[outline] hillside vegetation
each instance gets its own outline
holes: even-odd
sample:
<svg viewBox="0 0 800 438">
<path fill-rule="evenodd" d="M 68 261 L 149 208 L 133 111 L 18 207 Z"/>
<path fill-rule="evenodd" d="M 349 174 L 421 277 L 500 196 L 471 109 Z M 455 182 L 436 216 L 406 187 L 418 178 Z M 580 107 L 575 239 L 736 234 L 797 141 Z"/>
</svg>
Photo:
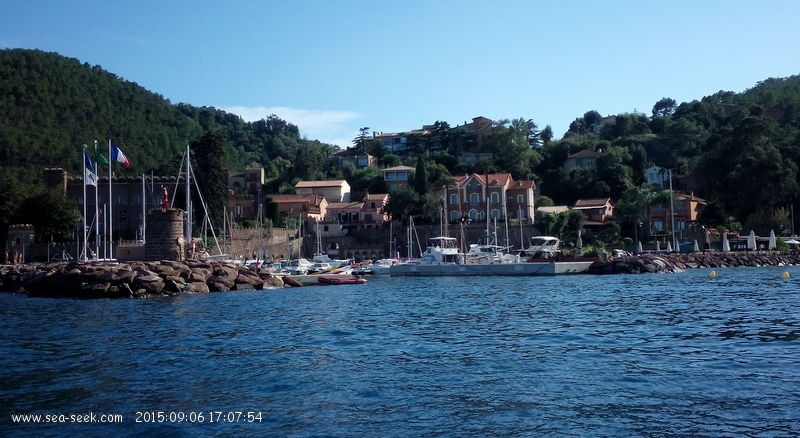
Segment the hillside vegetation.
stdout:
<svg viewBox="0 0 800 438">
<path fill-rule="evenodd" d="M 559 140 L 548 125 L 540 130 L 534 119 L 522 118 L 494 121 L 480 133 L 481 142 L 471 141 L 468 134 L 439 120 L 428 135 L 410 136 L 404 154 L 389 154 L 363 130 L 354 140 L 355 148 L 377 155 L 382 166 L 402 164 L 415 166 L 425 177 L 414 182 L 415 195 L 396 196 L 408 203 L 397 210 L 437 221 L 436 191 L 455 174 L 509 172 L 517 179 L 535 179 L 542 194 L 557 204 L 570 204 L 580 198 L 611 197 L 621 218 L 629 222 L 639 219 L 646 205 L 664 201 L 664 195 L 644 185 L 644 169 L 653 164 L 672 170 L 677 186 L 691 191 L 710 202 L 702 222 L 712 226 L 789 227 L 788 211 L 797 202 L 800 152 L 800 76 L 785 78 L 769 78 L 740 93 L 723 91 L 690 102 L 678 103 L 668 97 L 654 103 L 652 114 L 633 113 L 619 114 L 613 122 L 591 109 L 577 118 Z M 0 52 L 0 233 L 12 222 L 33 222 L 26 212 L 37 211 L 38 204 L 55 202 L 41 189 L 41 172 L 43 167 L 62 167 L 74 174 L 80 174 L 82 145 L 105 144 L 109 138 L 127 154 L 134 166 L 117 170 L 119 175 L 176 175 L 185 145 L 197 145 L 198 154 L 217 150 L 220 156 L 197 159 L 230 171 L 250 166 L 263 166 L 268 180 L 264 193 L 289 192 L 298 180 L 346 178 L 355 190 L 377 191 L 382 187 L 379 169 L 330 168 L 326 159 L 339 147 L 299 137 L 299 128 L 271 114 L 254 123 L 217 109 L 172 102 L 106 70 L 58 54 L 12 48 Z M 568 155 L 585 149 L 601 152 L 595 169 L 578 168 L 567 174 L 562 166 Z M 472 164 L 459 163 L 457 157 L 465 152 L 485 153 L 487 158 Z M 224 178 L 216 178 L 212 191 L 224 196 Z M 38 218 L 43 223 L 67 218 Z"/>
</svg>

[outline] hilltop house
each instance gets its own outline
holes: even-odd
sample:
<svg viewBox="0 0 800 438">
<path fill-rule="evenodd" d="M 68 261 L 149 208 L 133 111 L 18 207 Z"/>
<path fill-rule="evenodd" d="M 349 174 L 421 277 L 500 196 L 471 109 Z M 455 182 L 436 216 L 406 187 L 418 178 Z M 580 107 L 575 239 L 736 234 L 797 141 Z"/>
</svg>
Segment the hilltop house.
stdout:
<svg viewBox="0 0 800 438">
<path fill-rule="evenodd" d="M 296 195 L 289 194 L 287 195 L 269 195 L 268 200 L 275 204 L 279 215 L 283 217 L 297 217 L 301 222 L 312 221 L 318 222 L 322 220 L 327 211 L 328 202 L 325 198 L 318 195 Z"/>
<path fill-rule="evenodd" d="M 673 199 L 675 230 L 679 233 L 687 229 L 690 224 L 697 221 L 700 213 L 707 203 L 704 199 L 695 196 L 694 193 L 687 194 L 676 191 L 673 191 Z M 647 217 L 651 231 L 657 233 L 670 230 L 672 225 L 670 220 L 669 211 L 670 205 L 652 205 L 647 208 Z"/>
<path fill-rule="evenodd" d="M 407 166 L 397 166 L 383 169 L 385 187 L 388 192 L 390 192 L 401 188 L 407 186 L 409 180 L 415 172 L 416 168 Z"/>
<path fill-rule="evenodd" d="M 331 181 L 300 181 L 295 186 L 296 194 L 301 195 L 317 195 L 326 198 L 328 202 L 350 202 L 350 185 L 344 180 L 333 180 Z"/>
<path fill-rule="evenodd" d="M 591 168 L 595 168 L 597 159 L 600 157 L 600 153 L 592 150 L 583 150 L 568 156 L 563 165 L 564 170 L 568 173 L 578 167 Z"/>
<path fill-rule="evenodd" d="M 578 200 L 574 205 L 573 210 L 577 210 L 582 212 L 586 219 L 584 225 L 591 226 L 601 225 L 605 222 L 613 217 L 613 206 L 610 198 L 602 198 L 600 199 L 592 199 Z"/>
<path fill-rule="evenodd" d="M 361 201 L 347 202 L 334 202 L 327 205 L 326 213 L 322 220 L 326 223 L 336 223 L 341 224 L 344 229 L 368 229 L 377 228 L 389 219 L 387 215 L 381 211 L 388 201 L 389 194 L 367 194 Z"/>
</svg>

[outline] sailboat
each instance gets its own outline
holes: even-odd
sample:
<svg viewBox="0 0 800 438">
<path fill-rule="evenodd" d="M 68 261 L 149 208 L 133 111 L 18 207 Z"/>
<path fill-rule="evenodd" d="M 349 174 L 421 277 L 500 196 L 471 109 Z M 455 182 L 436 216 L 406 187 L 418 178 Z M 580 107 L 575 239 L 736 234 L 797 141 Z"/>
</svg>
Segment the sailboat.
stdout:
<svg viewBox="0 0 800 438">
<path fill-rule="evenodd" d="M 226 254 L 222 254 L 222 246 L 217 236 L 210 218 L 208 214 L 208 208 L 201 191 L 191 164 L 191 158 L 189 145 L 187 143 L 185 153 L 179 171 L 179 175 L 185 175 L 185 200 L 186 210 L 184 228 L 184 240 L 189 246 L 193 240 L 193 205 L 191 196 L 193 183 L 204 213 L 202 222 L 203 238 L 203 245 L 206 246 L 209 242 L 207 234 L 210 231 L 213 244 L 212 246 L 216 248 L 218 254 L 212 255 L 207 251 L 203 254 L 205 258 L 226 260 L 230 257 Z M 174 205 L 175 197 L 178 190 L 174 190 L 171 205 Z M 197 254 L 189 254 L 193 257 Z"/>
</svg>

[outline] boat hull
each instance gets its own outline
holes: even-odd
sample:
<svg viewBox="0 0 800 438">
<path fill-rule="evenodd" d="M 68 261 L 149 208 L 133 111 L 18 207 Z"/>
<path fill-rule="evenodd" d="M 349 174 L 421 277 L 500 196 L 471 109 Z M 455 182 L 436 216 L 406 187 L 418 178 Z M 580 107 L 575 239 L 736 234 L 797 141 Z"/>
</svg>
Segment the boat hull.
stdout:
<svg viewBox="0 0 800 438">
<path fill-rule="evenodd" d="M 545 276 L 579 274 L 586 273 L 593 261 L 567 261 L 565 262 L 542 262 L 520 263 L 490 264 L 400 264 L 390 267 L 390 276 Z"/>
<path fill-rule="evenodd" d="M 336 275 L 322 275 L 318 276 L 318 282 L 322 284 L 361 284 L 366 283 L 367 280 L 362 277 L 353 276 L 349 275 L 338 274 Z"/>
</svg>

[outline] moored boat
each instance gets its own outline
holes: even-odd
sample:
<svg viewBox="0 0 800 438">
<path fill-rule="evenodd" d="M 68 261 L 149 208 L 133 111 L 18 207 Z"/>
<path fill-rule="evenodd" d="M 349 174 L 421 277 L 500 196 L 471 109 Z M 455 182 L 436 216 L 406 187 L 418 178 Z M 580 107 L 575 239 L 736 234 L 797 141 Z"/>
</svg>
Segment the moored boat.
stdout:
<svg viewBox="0 0 800 438">
<path fill-rule="evenodd" d="M 399 262 L 395 259 L 380 259 L 371 263 L 363 264 L 360 266 L 354 268 L 352 272 L 359 275 L 389 275 L 391 267 Z"/>
<path fill-rule="evenodd" d="M 483 263 L 476 260 L 470 263 L 468 257 L 456 249 L 455 238 L 437 237 L 431 239 L 431 244 L 418 260 L 400 263 L 390 267 L 390 276 L 541 276 L 586 273 L 593 262 L 591 259 L 580 259 L 560 260 L 556 257 L 539 258 L 526 261 L 517 258 L 512 261 L 507 258 L 485 258 Z M 557 237 L 555 242 L 547 240 L 548 247 L 557 249 L 558 241 Z"/>
<path fill-rule="evenodd" d="M 318 275 L 318 282 L 322 284 L 362 284 L 368 281 L 362 277 L 343 274 L 337 274 L 333 275 Z"/>
</svg>

